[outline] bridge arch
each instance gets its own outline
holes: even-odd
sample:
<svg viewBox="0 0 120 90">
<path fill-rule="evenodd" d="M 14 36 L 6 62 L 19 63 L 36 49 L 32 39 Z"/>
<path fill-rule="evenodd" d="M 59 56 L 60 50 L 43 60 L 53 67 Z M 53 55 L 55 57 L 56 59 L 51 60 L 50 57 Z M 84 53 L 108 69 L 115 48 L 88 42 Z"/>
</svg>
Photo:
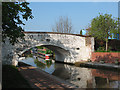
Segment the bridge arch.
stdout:
<svg viewBox="0 0 120 90">
<path fill-rule="evenodd" d="M 65 48 L 60 47 L 55 45 L 49 45 L 43 44 L 39 44 L 25 49 L 23 51 L 19 52 L 19 55 L 17 56 L 22 56 L 22 54 L 26 52 L 26 51 L 30 49 L 38 46 L 42 46 L 47 48 L 51 50 L 55 53 L 55 61 L 64 62 L 68 61 L 67 60 L 71 55 L 70 56 L 70 51 L 65 49 Z"/>
</svg>

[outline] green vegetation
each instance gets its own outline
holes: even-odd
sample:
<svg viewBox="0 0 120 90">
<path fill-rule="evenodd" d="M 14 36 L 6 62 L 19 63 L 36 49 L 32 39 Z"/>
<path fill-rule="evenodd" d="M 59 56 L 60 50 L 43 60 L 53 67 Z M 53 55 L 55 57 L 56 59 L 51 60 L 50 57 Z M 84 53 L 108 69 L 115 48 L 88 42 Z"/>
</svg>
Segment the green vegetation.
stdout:
<svg viewBox="0 0 120 90">
<path fill-rule="evenodd" d="M 10 65 L 3 65 L 2 68 L 2 86 L 3 90 L 5 88 L 29 88 L 30 89 L 31 88 L 29 84 L 28 83 L 20 73 L 17 68 L 17 67 Z"/>
<path fill-rule="evenodd" d="M 101 14 L 92 20 L 90 29 L 88 30 L 88 34 L 94 37 L 96 38 L 94 39 L 102 40 L 106 42 L 106 46 L 105 44 L 106 48 L 106 51 L 108 51 L 108 37 L 110 37 L 114 36 L 115 37 L 118 32 L 118 20 L 114 18 L 113 19 L 111 14 L 109 15 L 110 14 L 105 14 L 103 15 Z"/>
<path fill-rule="evenodd" d="M 106 51 L 105 48 L 105 41 L 95 39 L 95 51 L 98 52 L 116 52 L 120 52 L 120 40 L 113 39 L 109 39 L 109 44 L 108 42 L 109 46 L 108 44 L 108 50 Z"/>
<path fill-rule="evenodd" d="M 14 44 L 14 43 L 18 42 L 18 38 L 20 38 L 25 39 L 23 38 L 24 34 L 24 29 L 20 26 L 25 25 L 22 20 L 28 21 L 26 20 L 31 19 L 33 18 L 32 14 L 32 10 L 28 7 L 29 3 L 27 2 L 2 2 L 2 30 L 3 28 L 2 35 L 2 39 L 4 43 L 7 36 L 8 38 L 9 36 L 10 43 Z"/>
<path fill-rule="evenodd" d="M 36 47 L 39 49 L 43 49 L 45 47 L 39 46 Z"/>
<path fill-rule="evenodd" d="M 120 63 L 118 58 L 116 59 L 115 60 L 115 64 L 119 65 Z"/>
<path fill-rule="evenodd" d="M 46 54 L 52 54 L 54 52 L 48 49 L 46 50 Z"/>
<path fill-rule="evenodd" d="M 82 35 L 82 30 L 80 30 L 80 35 Z"/>
</svg>

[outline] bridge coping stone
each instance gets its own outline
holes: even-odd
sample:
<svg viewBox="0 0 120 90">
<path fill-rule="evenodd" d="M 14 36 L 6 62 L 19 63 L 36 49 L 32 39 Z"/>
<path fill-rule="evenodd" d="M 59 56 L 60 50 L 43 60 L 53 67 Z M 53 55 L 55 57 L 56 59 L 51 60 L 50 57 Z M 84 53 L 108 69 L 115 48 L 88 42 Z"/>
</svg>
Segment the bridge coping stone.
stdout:
<svg viewBox="0 0 120 90">
<path fill-rule="evenodd" d="M 34 32 L 28 31 L 23 33 L 33 33 L 31 34 L 35 33 L 46 34 L 61 34 L 68 35 L 72 35 L 84 37 L 93 37 L 89 35 L 89 36 L 77 34 L 68 33 L 64 33 L 54 32 Z"/>
</svg>

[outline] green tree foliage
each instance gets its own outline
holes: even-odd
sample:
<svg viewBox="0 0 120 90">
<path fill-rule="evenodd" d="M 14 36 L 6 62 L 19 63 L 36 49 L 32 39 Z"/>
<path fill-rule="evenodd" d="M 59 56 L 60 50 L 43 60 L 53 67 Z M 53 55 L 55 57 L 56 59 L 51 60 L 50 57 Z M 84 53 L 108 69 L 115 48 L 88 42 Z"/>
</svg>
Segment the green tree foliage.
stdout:
<svg viewBox="0 0 120 90">
<path fill-rule="evenodd" d="M 80 30 L 80 35 L 82 35 L 82 30 Z"/>
<path fill-rule="evenodd" d="M 97 39 L 106 41 L 106 52 L 108 49 L 108 37 L 112 37 L 113 34 L 117 34 L 118 32 L 118 20 L 114 18 L 113 19 L 111 13 L 110 15 L 108 14 L 103 14 L 105 15 L 99 14 L 99 16 L 98 16 L 92 20 L 90 29 L 88 33 L 89 33 L 89 35 L 93 36 Z"/>
<path fill-rule="evenodd" d="M 2 2 L 2 27 L 3 29 L 2 34 L 2 38 L 3 42 L 5 41 L 6 37 L 9 37 L 10 43 L 14 44 L 15 43 L 18 41 L 18 38 L 22 38 L 23 39 L 24 35 L 23 31 L 24 33 L 24 31 L 22 27 L 21 26 L 21 25 L 25 25 L 22 20 L 26 20 L 27 21 L 28 19 L 32 19 L 33 18 L 32 14 L 32 10 L 28 7 L 29 3 L 27 2 Z"/>
</svg>

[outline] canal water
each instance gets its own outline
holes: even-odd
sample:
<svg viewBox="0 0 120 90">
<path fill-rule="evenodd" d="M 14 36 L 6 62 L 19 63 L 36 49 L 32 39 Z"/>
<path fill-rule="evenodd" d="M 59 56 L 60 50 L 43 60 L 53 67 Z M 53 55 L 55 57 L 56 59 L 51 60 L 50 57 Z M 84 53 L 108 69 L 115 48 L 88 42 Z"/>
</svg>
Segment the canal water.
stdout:
<svg viewBox="0 0 120 90">
<path fill-rule="evenodd" d="M 28 57 L 25 59 L 20 61 L 20 62 L 24 62 L 25 63 L 39 68 L 45 71 L 46 72 L 66 81 L 75 85 L 76 87 L 81 88 L 119 88 L 119 90 L 120 90 L 120 73 L 117 71 L 102 70 L 98 69 L 85 68 L 81 67 L 77 67 L 73 65 L 64 64 L 53 62 L 55 61 L 49 62 L 48 61 L 46 65 L 37 60 L 32 57 Z"/>
</svg>

